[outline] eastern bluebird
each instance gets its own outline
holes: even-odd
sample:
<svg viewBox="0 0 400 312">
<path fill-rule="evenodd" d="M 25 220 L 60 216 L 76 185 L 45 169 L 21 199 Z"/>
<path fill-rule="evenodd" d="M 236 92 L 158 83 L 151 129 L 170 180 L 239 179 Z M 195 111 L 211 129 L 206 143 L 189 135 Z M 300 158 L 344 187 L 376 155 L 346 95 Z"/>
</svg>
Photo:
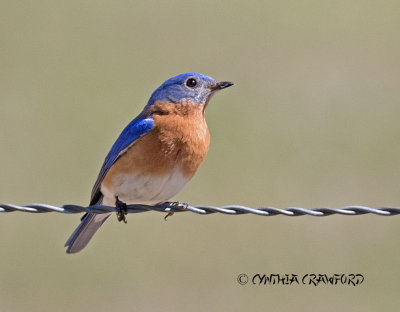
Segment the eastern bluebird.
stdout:
<svg viewBox="0 0 400 312">
<path fill-rule="evenodd" d="M 218 82 L 212 78 L 198 73 L 185 73 L 169 79 L 154 91 L 142 112 L 126 126 L 107 155 L 91 193 L 90 205 L 100 204 L 122 208 L 132 204 L 154 205 L 165 202 L 178 193 L 193 176 L 208 152 L 210 137 L 205 118 L 205 109 L 210 99 L 215 92 L 233 85 L 233 82 Z M 99 214 L 88 213 L 82 219 L 80 224 L 72 234 L 66 243 L 67 253 L 76 253 L 83 249 L 103 223 L 107 220 L 111 213 Z M 124 215 L 118 214 L 118 220 L 125 219 Z"/>
</svg>

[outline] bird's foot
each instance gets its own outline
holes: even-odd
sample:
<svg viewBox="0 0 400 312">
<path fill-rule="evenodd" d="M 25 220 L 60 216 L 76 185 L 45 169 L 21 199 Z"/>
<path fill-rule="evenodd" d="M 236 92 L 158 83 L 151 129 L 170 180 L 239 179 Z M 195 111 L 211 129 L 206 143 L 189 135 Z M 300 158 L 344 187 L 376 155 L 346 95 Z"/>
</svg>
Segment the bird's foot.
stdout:
<svg viewBox="0 0 400 312">
<path fill-rule="evenodd" d="M 169 205 L 169 210 L 173 209 L 186 210 L 188 206 L 188 203 L 174 202 L 170 202 Z M 174 211 L 169 211 L 165 217 L 164 218 L 165 222 L 166 221 L 168 217 L 174 215 Z"/>
<path fill-rule="evenodd" d="M 116 206 L 116 210 L 117 218 L 119 222 L 123 221 L 126 225 L 127 221 L 126 216 L 128 214 L 127 209 L 127 204 L 119 200 L 118 196 L 115 196 L 116 202 L 115 201 Z"/>
</svg>

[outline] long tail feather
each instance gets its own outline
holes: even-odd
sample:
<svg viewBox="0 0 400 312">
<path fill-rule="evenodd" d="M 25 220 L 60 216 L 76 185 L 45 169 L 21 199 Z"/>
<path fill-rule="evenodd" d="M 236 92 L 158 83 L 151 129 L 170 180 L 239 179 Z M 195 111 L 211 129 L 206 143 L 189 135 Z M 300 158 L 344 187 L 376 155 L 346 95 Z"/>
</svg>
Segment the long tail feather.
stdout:
<svg viewBox="0 0 400 312">
<path fill-rule="evenodd" d="M 68 253 L 76 253 L 82 250 L 89 242 L 93 236 L 101 226 L 108 218 L 112 213 L 100 214 L 95 214 L 87 213 L 83 218 L 79 225 L 71 235 L 67 241 L 64 247 L 68 247 L 66 251 Z"/>
</svg>

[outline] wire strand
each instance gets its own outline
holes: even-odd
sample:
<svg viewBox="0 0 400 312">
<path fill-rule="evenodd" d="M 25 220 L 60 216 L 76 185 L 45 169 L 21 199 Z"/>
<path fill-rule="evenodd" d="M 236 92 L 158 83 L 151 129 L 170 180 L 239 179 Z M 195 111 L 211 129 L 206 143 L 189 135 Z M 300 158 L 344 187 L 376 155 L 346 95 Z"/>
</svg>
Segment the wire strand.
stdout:
<svg viewBox="0 0 400 312">
<path fill-rule="evenodd" d="M 346 206 L 339 208 L 319 208 L 307 209 L 299 207 L 289 207 L 285 209 L 281 209 L 272 207 L 266 207 L 254 208 L 238 205 L 228 205 L 220 207 L 210 206 L 193 206 L 183 203 L 167 202 L 156 206 L 140 205 L 127 205 L 127 213 L 138 213 L 150 211 L 154 211 L 166 213 L 170 213 L 188 211 L 199 214 L 204 215 L 215 213 L 219 213 L 233 215 L 252 214 L 262 216 L 273 216 L 277 215 L 292 216 L 298 216 L 307 215 L 321 217 L 336 214 L 350 216 L 368 214 L 373 214 L 381 216 L 391 216 L 400 214 L 400 207 L 387 207 L 373 208 L 362 206 Z M 21 212 L 38 213 L 56 212 L 60 213 L 73 214 L 87 212 L 98 214 L 112 212 L 116 211 L 114 207 L 99 205 L 86 206 L 72 205 L 64 205 L 60 207 L 44 204 L 33 203 L 20 206 L 11 204 L 0 204 L 0 212 L 12 212 L 17 211 Z"/>
</svg>

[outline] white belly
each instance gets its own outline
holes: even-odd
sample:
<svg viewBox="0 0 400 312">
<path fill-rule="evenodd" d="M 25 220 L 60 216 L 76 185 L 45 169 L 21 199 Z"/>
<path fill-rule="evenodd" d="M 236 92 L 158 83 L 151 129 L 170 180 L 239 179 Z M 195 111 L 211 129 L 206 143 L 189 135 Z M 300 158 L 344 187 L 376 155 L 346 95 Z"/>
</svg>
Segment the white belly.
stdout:
<svg viewBox="0 0 400 312">
<path fill-rule="evenodd" d="M 179 169 L 175 169 L 168 175 L 162 177 L 158 176 L 131 175 L 127 174 L 120 174 L 113 178 L 112 188 L 107 188 L 103 185 L 101 185 L 101 191 L 103 195 L 103 205 L 115 206 L 116 196 L 118 196 L 119 200 L 127 204 L 138 204 L 155 205 L 155 204 L 167 201 L 181 190 L 190 179 L 183 177 Z"/>
</svg>

